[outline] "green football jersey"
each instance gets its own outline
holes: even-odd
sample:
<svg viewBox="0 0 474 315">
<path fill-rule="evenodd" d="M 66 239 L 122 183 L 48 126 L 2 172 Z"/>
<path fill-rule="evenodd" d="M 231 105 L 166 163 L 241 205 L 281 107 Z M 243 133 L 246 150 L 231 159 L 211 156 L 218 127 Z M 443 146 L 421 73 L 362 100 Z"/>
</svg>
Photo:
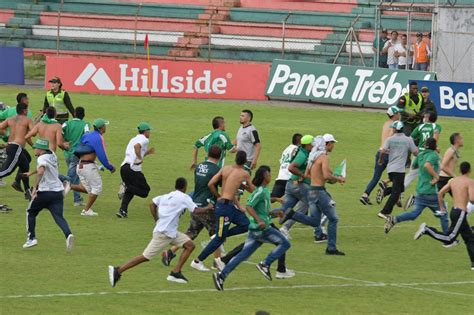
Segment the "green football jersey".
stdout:
<svg viewBox="0 0 474 315">
<path fill-rule="evenodd" d="M 210 201 L 215 203 L 215 198 L 212 194 L 208 186 L 208 184 L 212 177 L 218 173 L 220 169 L 215 163 L 209 161 L 205 161 L 197 165 L 194 175 L 195 183 L 193 198 L 194 203 L 200 207 L 206 206 Z"/>
<path fill-rule="evenodd" d="M 270 225 L 272 219 L 270 215 L 271 205 L 271 194 L 267 187 L 259 186 L 252 193 L 248 198 L 247 205 L 252 207 L 260 218 L 265 224 L 266 228 Z M 249 219 L 250 223 L 248 229 L 250 230 L 261 230 L 258 225 L 257 219 L 256 221 L 251 215 Z"/>
<path fill-rule="evenodd" d="M 219 130 L 214 130 L 214 131 L 196 141 L 194 146 L 197 148 L 204 147 L 206 154 L 212 145 L 217 145 L 222 150 L 218 165 L 221 168 L 224 164 L 227 149 L 228 150 L 232 150 L 233 146 L 229 137 L 225 131 Z"/>
<path fill-rule="evenodd" d="M 441 133 L 442 128 L 441 127 L 441 126 L 435 123 L 423 123 L 419 125 L 412 131 L 411 136 L 414 139 L 419 141 L 418 144 L 419 150 L 421 151 L 425 150 L 424 146 L 427 139 L 433 137 L 435 133 Z"/>
</svg>

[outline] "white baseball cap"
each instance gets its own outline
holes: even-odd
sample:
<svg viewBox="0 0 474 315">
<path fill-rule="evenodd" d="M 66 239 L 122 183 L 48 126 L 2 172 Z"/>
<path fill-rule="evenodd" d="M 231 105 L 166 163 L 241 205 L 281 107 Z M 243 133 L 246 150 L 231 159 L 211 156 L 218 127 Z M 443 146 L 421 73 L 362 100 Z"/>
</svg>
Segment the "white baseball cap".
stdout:
<svg viewBox="0 0 474 315">
<path fill-rule="evenodd" d="M 332 134 L 325 134 L 324 133 L 323 138 L 326 143 L 329 142 L 336 142 L 336 143 L 338 142 L 334 137 Z"/>
<path fill-rule="evenodd" d="M 392 123 L 390 127 L 397 130 L 402 130 L 404 126 L 403 122 L 398 120 Z"/>
<path fill-rule="evenodd" d="M 403 111 L 403 110 L 396 106 L 392 106 L 387 109 L 387 114 L 391 117 L 398 113 Z"/>
</svg>

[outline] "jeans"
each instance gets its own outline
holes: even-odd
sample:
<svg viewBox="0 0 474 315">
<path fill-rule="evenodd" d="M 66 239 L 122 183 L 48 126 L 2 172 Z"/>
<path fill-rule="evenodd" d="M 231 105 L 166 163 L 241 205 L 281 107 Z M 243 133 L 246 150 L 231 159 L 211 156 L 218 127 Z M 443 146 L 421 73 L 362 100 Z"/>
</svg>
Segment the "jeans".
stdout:
<svg viewBox="0 0 474 315">
<path fill-rule="evenodd" d="M 45 208 L 49 210 L 56 224 L 60 227 L 64 234 L 66 238 L 71 234 L 71 232 L 67 222 L 63 216 L 64 197 L 62 191 L 57 192 L 49 191 L 40 191 L 32 202 L 27 210 L 28 235 L 28 239 L 35 239 L 35 234 L 36 218 L 39 213 Z"/>
<path fill-rule="evenodd" d="M 365 192 L 368 196 L 373 190 L 375 188 L 388 164 L 388 159 L 389 155 L 387 154 L 384 155 L 383 163 L 381 166 L 378 162 L 380 157 L 380 150 L 376 152 L 375 159 L 375 163 L 373 175 L 372 179 L 371 179 L 366 188 Z"/>
<path fill-rule="evenodd" d="M 217 249 L 221 245 L 222 245 L 227 237 L 244 233 L 248 231 L 249 220 L 245 214 L 234 206 L 234 204 L 224 200 L 218 200 L 215 213 L 216 215 L 216 228 L 217 232 L 215 236 L 202 251 L 198 257 L 199 261 L 203 261 Z M 234 228 L 228 229 L 231 223 L 235 224 Z"/>
<path fill-rule="evenodd" d="M 328 241 L 327 250 L 336 250 L 337 230 L 338 216 L 336 212 L 335 202 L 332 199 L 331 195 L 324 189 L 311 189 L 308 193 L 310 216 L 307 216 L 297 212 L 295 212 L 292 219 L 303 224 L 315 227 L 321 224 L 321 214 L 325 214 L 329 222 L 328 223 Z"/>
<path fill-rule="evenodd" d="M 79 177 L 78 177 L 76 168 L 78 163 L 79 163 L 79 158 L 74 155 L 65 158 L 66 163 L 68 168 L 67 175 L 69 177 L 71 184 L 79 184 Z M 74 194 L 74 202 L 81 202 L 82 200 L 81 196 L 79 192 L 74 191 L 73 196 Z"/>
<path fill-rule="evenodd" d="M 415 63 L 414 70 L 422 71 L 426 71 L 428 68 L 429 62 L 425 62 L 423 63 Z"/>
<path fill-rule="evenodd" d="M 404 190 L 404 183 L 405 173 L 400 173 L 392 172 L 388 174 L 389 178 L 392 182 L 392 187 L 391 189 L 387 189 L 385 195 L 391 194 L 385 205 L 381 213 L 388 215 L 392 213 L 393 209 L 393 208 L 398 201 L 400 197 L 400 196 Z"/>
<path fill-rule="evenodd" d="M 230 261 L 221 272 L 221 277 L 224 279 L 243 261 L 247 259 L 264 243 L 270 243 L 276 245 L 276 246 L 268 255 L 263 262 L 266 266 L 270 266 L 273 262 L 284 254 L 291 246 L 286 237 L 278 230 L 272 227 L 269 227 L 262 231 L 249 231 L 248 237 L 242 249 L 239 254 L 230 260 Z"/>
<path fill-rule="evenodd" d="M 437 194 L 418 194 L 415 198 L 414 207 L 413 211 L 409 212 L 405 212 L 395 218 L 395 222 L 397 223 L 410 220 L 415 220 L 422 213 L 425 208 L 429 208 L 435 215 L 437 211 L 440 211 L 438 203 L 438 199 Z M 449 229 L 449 222 L 447 213 L 445 213 L 439 217 L 441 224 L 442 229 L 444 233 L 447 233 Z"/>
<path fill-rule="evenodd" d="M 388 68 L 391 69 L 398 69 L 398 64 L 388 64 Z"/>
</svg>

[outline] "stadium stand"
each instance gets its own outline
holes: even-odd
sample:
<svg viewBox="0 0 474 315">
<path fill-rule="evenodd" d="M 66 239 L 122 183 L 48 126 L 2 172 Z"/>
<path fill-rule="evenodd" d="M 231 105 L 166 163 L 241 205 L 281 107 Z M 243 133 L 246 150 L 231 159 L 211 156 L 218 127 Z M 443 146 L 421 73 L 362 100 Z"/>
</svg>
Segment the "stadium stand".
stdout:
<svg viewBox="0 0 474 315">
<path fill-rule="evenodd" d="M 142 45 L 145 34 L 149 35 L 151 55 L 156 58 L 204 58 L 269 62 L 282 56 L 282 22 L 291 10 L 285 33 L 285 58 L 296 60 L 307 60 L 331 63 L 343 43 L 348 28 L 358 15 L 359 19 L 355 25 L 366 64 L 372 64 L 372 41 L 374 37 L 374 19 L 376 0 L 317 0 L 311 1 L 285 0 L 264 0 L 260 1 L 242 0 L 162 0 L 132 1 L 66 0 L 61 12 L 60 43 L 61 54 L 133 55 L 135 51 L 135 27 L 136 31 L 137 46 Z M 51 54 L 56 52 L 57 38 L 57 22 L 58 1 L 47 0 L 34 4 L 30 1 L 1 0 L 0 5 L 0 45 L 23 46 L 28 54 Z M 384 28 L 406 32 L 406 17 L 396 13 L 385 12 L 382 22 Z M 429 32 L 431 28 L 431 16 L 417 14 L 412 23 L 412 32 Z M 347 64 L 350 46 L 347 44 L 337 63 Z M 353 64 L 360 64 L 357 53 L 359 48 L 353 43 Z M 425 5 L 434 1 L 417 0 L 415 5 Z M 138 9 L 138 3 L 143 3 L 140 8 L 137 22 L 135 16 Z M 393 2 L 411 5 L 409 0 Z"/>
</svg>

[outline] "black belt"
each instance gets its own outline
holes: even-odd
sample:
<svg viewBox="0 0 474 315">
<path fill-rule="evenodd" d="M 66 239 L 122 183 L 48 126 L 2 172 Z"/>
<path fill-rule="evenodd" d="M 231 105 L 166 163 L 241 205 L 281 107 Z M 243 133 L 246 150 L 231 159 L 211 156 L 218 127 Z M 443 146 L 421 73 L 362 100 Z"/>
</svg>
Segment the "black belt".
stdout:
<svg viewBox="0 0 474 315">
<path fill-rule="evenodd" d="M 216 202 L 226 204 L 232 204 L 234 203 L 233 200 L 224 199 L 220 199 Z"/>
</svg>

